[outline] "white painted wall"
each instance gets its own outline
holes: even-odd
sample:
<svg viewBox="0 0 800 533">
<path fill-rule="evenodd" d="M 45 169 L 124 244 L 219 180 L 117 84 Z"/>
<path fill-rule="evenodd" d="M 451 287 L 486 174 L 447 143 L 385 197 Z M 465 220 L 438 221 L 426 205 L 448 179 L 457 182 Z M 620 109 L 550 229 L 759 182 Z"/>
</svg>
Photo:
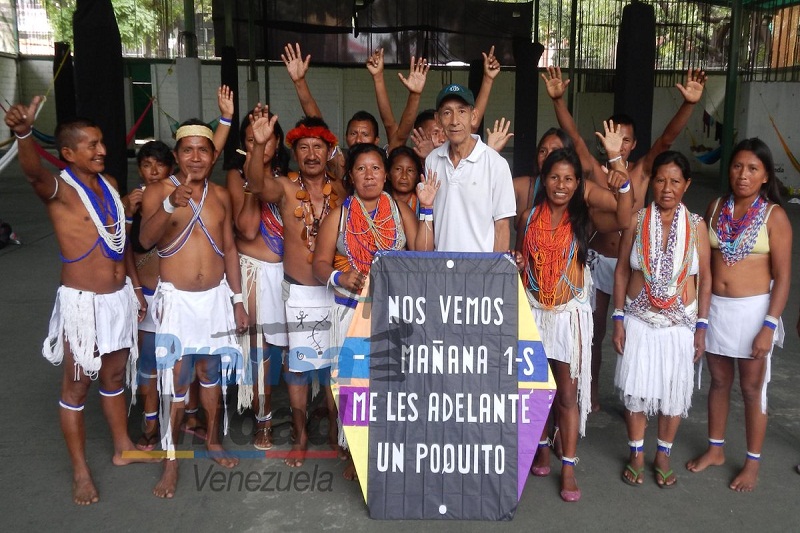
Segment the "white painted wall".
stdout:
<svg viewBox="0 0 800 533">
<path fill-rule="evenodd" d="M 740 86 L 738 111 L 736 115 L 738 138 L 760 136 L 772 149 L 778 170 L 778 177 L 789 187 L 800 188 L 800 174 L 784 151 L 769 120 L 771 114 L 789 147 L 800 160 L 800 105 L 800 83 L 745 83 Z M 347 119 L 358 110 L 365 110 L 378 117 L 372 80 L 367 69 L 312 67 L 306 79 L 329 126 L 339 137 L 343 136 Z M 14 75 L 13 58 L 0 57 L 0 94 L 10 101 L 29 100 L 32 95 L 46 93 L 52 78 L 52 62 L 44 59 L 23 59 L 18 66 L 19 76 Z M 710 77 L 702 102 L 696 106 L 686 129 L 674 143 L 673 148 L 689 155 L 693 154 L 691 148 L 700 145 L 716 147 L 713 127 L 709 136 L 704 132 L 703 109 L 720 116 L 723 108 L 724 78 L 721 74 Z M 174 70 L 170 74 L 170 64 L 152 64 L 153 89 L 158 99 L 154 126 L 162 139 L 171 139 L 169 114 L 179 121 L 189 118 L 179 116 L 178 100 L 181 96 Z M 293 85 L 282 65 L 269 66 L 270 90 L 268 102 L 272 111 L 278 114 L 286 131 L 303 115 Z M 580 131 L 590 147 L 594 147 L 594 127 L 601 128 L 602 120 L 612 113 L 613 95 L 606 93 L 580 93 L 575 100 L 575 117 Z M 485 119 L 487 127 L 500 117 L 514 118 L 514 72 L 505 70 L 496 79 Z M 652 137 L 659 136 L 683 100 L 677 88 L 655 88 Z M 201 67 L 203 119 L 209 122 L 218 115 L 216 92 L 220 78 L 219 64 L 204 63 Z M 467 70 L 435 71 L 429 72 L 427 85 L 422 97 L 420 109 L 432 107 L 439 88 L 448 83 L 467 84 Z M 406 102 L 407 91 L 397 78 L 397 72 L 408 73 L 405 69 L 386 69 L 385 79 L 395 118 L 399 119 Z M 539 113 L 537 129 L 541 132 L 556 124 L 553 108 L 543 86 L 539 84 Z M 38 125 L 44 132 L 51 132 L 55 126 L 55 109 L 51 98 L 40 115 Z M 238 96 L 242 112 L 248 109 L 246 90 L 248 67 L 239 66 L 240 89 Z M 709 174 L 719 173 L 718 165 L 704 165 L 694 157 L 690 157 L 694 170 Z M 260 94 L 264 94 L 264 66 L 257 69 Z M 509 155 L 513 146 L 513 138 L 506 149 Z M 381 127 L 381 138 L 387 139 Z"/>
</svg>

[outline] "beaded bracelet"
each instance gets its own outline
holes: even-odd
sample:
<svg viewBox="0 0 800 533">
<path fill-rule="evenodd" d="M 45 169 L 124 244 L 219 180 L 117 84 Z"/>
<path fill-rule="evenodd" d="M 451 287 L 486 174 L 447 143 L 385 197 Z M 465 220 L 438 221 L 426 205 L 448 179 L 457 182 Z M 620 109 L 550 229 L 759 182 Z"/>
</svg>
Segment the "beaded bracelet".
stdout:
<svg viewBox="0 0 800 533">
<path fill-rule="evenodd" d="M 698 320 L 695 327 L 697 328 L 695 329 L 706 330 L 708 329 L 708 323 L 706 322 L 702 322 L 699 318 Z"/>
<path fill-rule="evenodd" d="M 133 224 L 133 218 L 129 217 L 126 217 L 125 219 L 125 223 L 128 224 Z"/>
</svg>

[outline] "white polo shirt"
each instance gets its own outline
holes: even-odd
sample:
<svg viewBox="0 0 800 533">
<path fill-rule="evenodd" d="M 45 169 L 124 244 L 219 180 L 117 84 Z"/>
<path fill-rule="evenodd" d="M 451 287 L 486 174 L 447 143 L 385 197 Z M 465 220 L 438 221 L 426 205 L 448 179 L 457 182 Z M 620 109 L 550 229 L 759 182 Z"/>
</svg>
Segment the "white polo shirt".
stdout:
<svg viewBox="0 0 800 533">
<path fill-rule="evenodd" d="M 434 203 L 435 250 L 440 251 L 479 252 L 490 252 L 494 250 L 494 221 L 515 216 L 516 207 L 511 173 L 507 161 L 494 150 L 490 148 L 476 135 L 471 135 L 477 142 L 472 152 L 455 167 L 449 157 L 449 140 L 426 157 L 426 168 L 436 172 L 441 184 Z"/>
</svg>

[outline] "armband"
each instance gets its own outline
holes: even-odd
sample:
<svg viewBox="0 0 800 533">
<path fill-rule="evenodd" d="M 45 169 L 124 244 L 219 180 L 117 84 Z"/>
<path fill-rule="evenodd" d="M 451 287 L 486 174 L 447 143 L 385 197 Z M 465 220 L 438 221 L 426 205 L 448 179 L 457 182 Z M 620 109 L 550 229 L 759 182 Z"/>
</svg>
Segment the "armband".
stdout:
<svg viewBox="0 0 800 533">
<path fill-rule="evenodd" d="M 619 188 L 619 192 L 622 194 L 628 193 L 631 189 L 631 187 L 630 180 L 626 180 L 626 182 Z"/>
<path fill-rule="evenodd" d="M 607 160 L 607 161 L 609 164 L 613 163 L 622 159 L 622 157 L 623 156 L 619 155 L 615 157 Z"/>
<path fill-rule="evenodd" d="M 779 322 L 777 318 L 773 317 L 774 316 L 767 315 L 764 320 L 763 325 L 764 326 L 774 330 L 777 328 Z"/>
<path fill-rule="evenodd" d="M 232 120 L 221 116 L 220 117 L 217 122 L 221 125 L 229 127 L 232 125 Z"/>
<path fill-rule="evenodd" d="M 175 213 L 174 212 L 176 208 L 170 201 L 168 195 L 164 200 L 162 204 L 163 205 L 163 209 L 169 214 Z"/>
<path fill-rule="evenodd" d="M 242 293 L 237 293 L 233 295 L 232 300 L 232 301 L 234 305 L 238 303 L 243 303 L 243 297 Z"/>
</svg>

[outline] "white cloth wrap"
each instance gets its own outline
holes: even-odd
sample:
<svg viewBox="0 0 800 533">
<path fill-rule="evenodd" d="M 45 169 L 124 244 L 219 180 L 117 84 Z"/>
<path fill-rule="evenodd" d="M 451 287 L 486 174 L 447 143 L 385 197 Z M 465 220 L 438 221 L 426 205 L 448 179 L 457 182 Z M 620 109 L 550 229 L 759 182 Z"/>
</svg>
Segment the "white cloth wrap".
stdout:
<svg viewBox="0 0 800 533">
<path fill-rule="evenodd" d="M 142 321 L 138 323 L 138 328 L 140 331 L 156 333 L 157 327 L 155 320 L 153 301 L 154 295 L 143 294 L 144 298 L 147 304 L 147 311 Z"/>
<path fill-rule="evenodd" d="M 160 418 L 162 433 L 162 445 L 166 451 L 174 451 L 174 445 L 171 438 L 169 403 L 175 393 L 173 367 L 186 354 L 211 354 L 220 356 L 221 381 L 224 417 L 223 432 L 227 435 L 228 421 L 226 394 L 231 375 L 243 366 L 240 348 L 236 340 L 236 327 L 231 299 L 232 293 L 224 277 L 218 286 L 204 291 L 185 291 L 176 289 L 172 283 L 160 281 L 156 289 L 153 301 L 157 326 L 156 339 L 156 356 L 159 392 L 163 400 Z"/>
<path fill-rule="evenodd" d="M 288 367 L 291 372 L 305 372 L 331 366 L 330 340 L 332 321 L 333 292 L 325 286 L 310 286 L 291 284 L 283 280 L 283 299 L 285 303 L 289 344 Z"/>
<path fill-rule="evenodd" d="M 63 286 L 59 287 L 49 324 L 48 334 L 43 344 L 42 353 L 45 358 L 56 366 L 62 363 L 64 355 L 64 341 L 68 341 L 76 366 L 75 371 L 77 380 L 81 368 L 85 375 L 95 380 L 102 364 L 101 356 L 122 349 L 131 349 L 126 372 L 126 382 L 131 388 L 135 397 L 136 381 L 135 374 L 138 355 L 137 332 L 137 319 L 138 303 L 129 277 L 123 287 L 113 293 L 103 294 Z"/>
<path fill-rule="evenodd" d="M 282 262 L 274 263 L 265 262 L 241 253 L 239 254 L 241 271 L 243 302 L 245 309 L 252 318 L 250 306 L 250 297 L 255 291 L 256 315 L 255 319 L 257 335 L 263 337 L 265 343 L 274 346 L 288 346 L 288 337 L 286 330 L 286 317 L 282 294 L 283 266 Z M 238 390 L 238 409 L 240 413 L 252 405 L 254 394 L 254 386 L 253 365 L 250 361 L 250 333 L 246 332 L 237 336 L 244 359 L 243 375 Z M 258 355 L 257 363 L 258 373 L 257 378 L 262 387 L 265 382 L 263 359 L 268 356 L 266 345 L 262 345 Z M 263 412 L 258 416 L 264 416 Z"/>
<path fill-rule="evenodd" d="M 625 331 L 624 355 L 618 356 L 615 375 L 615 385 L 618 390 L 627 410 L 633 412 L 642 412 L 649 416 L 653 415 L 678 416 L 687 417 L 691 402 L 694 366 L 694 333 L 684 325 L 660 327 L 654 327 L 636 317 L 628 315 L 624 319 Z"/>
<path fill-rule="evenodd" d="M 610 295 L 613 293 L 614 279 L 614 274 L 617 262 L 617 258 L 611 257 L 607 257 L 599 253 L 595 252 L 596 254 L 591 263 L 591 274 L 595 291 L 600 291 Z"/>
<path fill-rule="evenodd" d="M 573 298 L 569 302 L 551 309 L 545 309 L 526 291 L 536 324 L 540 334 L 547 358 L 570 365 L 570 377 L 577 380 L 580 421 L 579 434 L 585 436 L 586 421 L 591 408 L 591 349 L 593 334 L 592 310 L 588 299 Z M 584 278 L 584 295 L 592 290 L 592 280 L 586 268 Z"/>
<path fill-rule="evenodd" d="M 709 325 L 706 337 L 706 349 L 708 353 L 741 359 L 751 359 L 752 342 L 763 326 L 763 322 L 769 308 L 770 293 L 760 295 L 738 298 L 723 297 L 712 294 L 710 302 L 709 318 Z M 771 365 L 772 349 L 766 357 L 766 367 L 762 391 L 761 411 L 766 413 L 767 405 L 767 386 L 771 379 Z M 782 319 L 779 318 L 779 323 L 774 333 L 773 344 L 782 348 L 785 335 Z"/>
<path fill-rule="evenodd" d="M 355 313 L 355 309 L 347 306 L 335 303 L 332 307 L 331 345 L 334 356 L 333 365 L 336 370 L 338 367 L 339 350 L 343 345 Z M 347 450 L 348 446 L 341 419 L 341 417 L 337 417 L 338 429 L 338 444 L 343 448 Z M 335 371 L 331 373 L 333 379 L 339 374 Z"/>
</svg>

